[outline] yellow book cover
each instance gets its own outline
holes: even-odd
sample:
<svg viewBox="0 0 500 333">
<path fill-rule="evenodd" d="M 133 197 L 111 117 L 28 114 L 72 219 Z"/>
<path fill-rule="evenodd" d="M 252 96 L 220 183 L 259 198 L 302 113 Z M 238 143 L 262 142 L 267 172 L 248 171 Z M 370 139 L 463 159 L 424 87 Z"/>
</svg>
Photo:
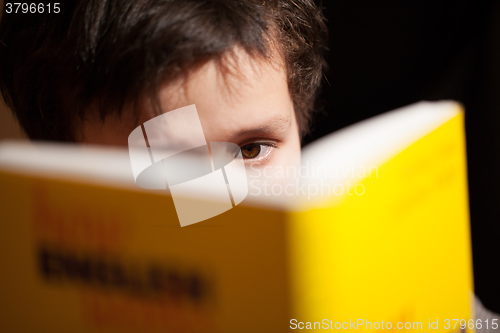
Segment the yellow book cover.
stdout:
<svg viewBox="0 0 500 333">
<path fill-rule="evenodd" d="M 140 189 L 134 182 L 128 152 L 115 149 L 42 143 L 19 143 L 5 142 L 0 144 L 0 330 L 7 332 L 285 332 L 297 329 L 370 331 L 382 329 L 413 331 L 458 332 L 473 318 L 470 299 L 473 289 L 469 227 L 463 111 L 455 102 L 418 103 L 384 114 L 333 134 L 304 149 L 300 171 L 305 170 L 292 197 L 273 198 L 251 184 L 248 198 L 224 213 L 201 222 L 181 227 L 176 210 L 179 206 L 169 191 Z M 185 192 L 182 200 L 194 211 L 211 204 L 218 205 L 217 200 Z M 466 325 L 464 331 L 473 331 L 473 325 Z"/>
</svg>

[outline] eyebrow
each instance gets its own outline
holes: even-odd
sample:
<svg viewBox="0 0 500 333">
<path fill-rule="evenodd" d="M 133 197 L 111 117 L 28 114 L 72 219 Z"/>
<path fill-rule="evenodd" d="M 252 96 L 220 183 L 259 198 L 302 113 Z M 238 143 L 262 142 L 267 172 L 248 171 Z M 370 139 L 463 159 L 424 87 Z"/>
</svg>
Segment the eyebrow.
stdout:
<svg viewBox="0 0 500 333">
<path fill-rule="evenodd" d="M 280 134 L 288 130 L 291 126 L 292 120 L 290 115 L 287 116 L 277 115 L 266 120 L 265 125 L 254 128 L 244 129 L 235 133 L 235 134 L 230 137 L 233 139 L 244 137 L 248 137 L 253 135 L 276 134 Z"/>
</svg>

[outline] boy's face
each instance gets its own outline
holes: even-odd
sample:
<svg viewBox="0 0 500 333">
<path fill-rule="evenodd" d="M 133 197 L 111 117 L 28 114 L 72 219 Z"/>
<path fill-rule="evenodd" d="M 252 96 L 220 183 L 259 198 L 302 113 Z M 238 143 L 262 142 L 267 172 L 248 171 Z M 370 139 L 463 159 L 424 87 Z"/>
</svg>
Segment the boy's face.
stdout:
<svg viewBox="0 0 500 333">
<path fill-rule="evenodd" d="M 229 57 L 227 65 L 232 69 L 230 74 L 222 75 L 215 62 L 209 62 L 192 73 L 185 81 L 168 84 L 161 88 L 159 98 L 162 110 L 169 111 L 195 104 L 207 142 L 231 142 L 240 146 L 247 165 L 253 169 L 258 168 L 297 165 L 300 160 L 300 145 L 299 134 L 292 101 L 288 89 L 286 74 L 280 65 L 250 58 L 245 52 L 236 51 L 236 61 Z M 103 124 L 97 117 L 88 119 L 83 126 L 83 133 L 86 143 L 106 144 L 127 146 L 128 136 L 137 124 L 130 113 L 125 112 L 121 117 L 117 115 L 108 115 Z M 148 103 L 142 107 L 139 122 L 140 124 L 155 117 L 152 106 Z"/>
</svg>

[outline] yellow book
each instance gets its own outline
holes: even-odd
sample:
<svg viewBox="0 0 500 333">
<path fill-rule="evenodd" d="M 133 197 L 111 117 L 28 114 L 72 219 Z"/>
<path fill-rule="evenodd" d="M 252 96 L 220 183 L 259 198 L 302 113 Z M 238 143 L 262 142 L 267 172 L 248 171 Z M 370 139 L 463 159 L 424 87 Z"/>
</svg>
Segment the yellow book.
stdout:
<svg viewBox="0 0 500 333">
<path fill-rule="evenodd" d="M 166 191 L 140 189 L 134 183 L 126 150 L 42 143 L 31 144 L 6 142 L 0 144 L 0 331 L 9 332 L 285 332 L 297 329 L 372 331 L 382 329 L 421 331 L 459 332 L 461 323 L 467 322 L 466 331 L 473 331 L 470 295 L 473 291 L 469 227 L 463 111 L 455 102 L 421 103 L 387 113 L 337 132 L 304 149 L 302 162 L 308 176 L 302 177 L 297 197 L 272 200 L 264 195 L 249 197 L 231 210 L 202 222 L 180 228 L 172 196 Z M 206 200 L 186 195 L 194 208 L 207 204 Z"/>
</svg>

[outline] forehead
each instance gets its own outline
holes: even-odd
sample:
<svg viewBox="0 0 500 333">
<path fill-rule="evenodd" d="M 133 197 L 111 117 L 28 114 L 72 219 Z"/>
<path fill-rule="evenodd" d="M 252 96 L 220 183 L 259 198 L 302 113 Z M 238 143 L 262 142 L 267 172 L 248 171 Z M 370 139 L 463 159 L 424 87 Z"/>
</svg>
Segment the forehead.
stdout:
<svg viewBox="0 0 500 333">
<path fill-rule="evenodd" d="M 255 135 L 266 132 L 275 132 L 287 130 L 294 119 L 293 103 L 289 93 L 286 74 L 281 63 L 277 61 L 278 57 L 274 57 L 269 60 L 255 59 L 242 51 L 236 51 L 233 55 L 225 58 L 220 62 L 210 61 L 194 71 L 181 80 L 166 84 L 159 91 L 159 101 L 163 112 L 177 109 L 184 106 L 195 104 L 206 136 L 210 137 L 210 141 L 237 141 L 237 136 L 246 135 Z M 151 118 L 150 112 L 146 112 L 146 117 Z"/>
</svg>

